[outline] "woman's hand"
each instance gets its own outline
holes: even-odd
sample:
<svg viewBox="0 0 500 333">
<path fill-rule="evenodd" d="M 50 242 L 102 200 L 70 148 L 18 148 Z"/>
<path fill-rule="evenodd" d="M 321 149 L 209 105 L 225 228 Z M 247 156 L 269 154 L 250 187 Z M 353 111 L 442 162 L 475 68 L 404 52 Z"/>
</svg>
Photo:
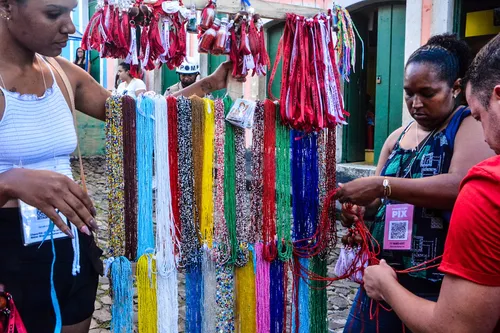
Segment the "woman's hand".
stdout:
<svg viewBox="0 0 500 333">
<path fill-rule="evenodd" d="M 76 182 L 61 174 L 51 171 L 20 169 L 15 168 L 3 173 L 1 180 L 4 185 L 5 192 L 10 199 L 19 199 L 28 204 L 41 210 L 46 216 L 50 218 L 59 229 L 67 235 L 73 238 L 70 227 L 63 222 L 56 210 L 58 210 L 82 232 L 90 236 L 91 234 L 90 230 L 97 230 L 98 227 L 94 219 L 96 215 L 96 211 L 90 198 Z"/>
<path fill-rule="evenodd" d="M 360 206 L 366 206 L 372 203 L 375 199 L 383 197 L 384 192 L 383 183 L 383 177 L 375 176 L 370 177 L 365 177 L 357 179 L 345 184 L 339 184 L 339 188 L 334 198 L 342 203 L 351 203 Z"/>
<path fill-rule="evenodd" d="M 341 219 L 341 223 L 344 227 L 349 228 L 356 222 L 359 220 L 357 216 L 360 215 L 364 215 L 365 211 L 365 207 L 361 206 L 353 205 L 349 208 L 348 208 L 346 203 L 342 204 L 342 209 L 340 219 Z"/>
</svg>

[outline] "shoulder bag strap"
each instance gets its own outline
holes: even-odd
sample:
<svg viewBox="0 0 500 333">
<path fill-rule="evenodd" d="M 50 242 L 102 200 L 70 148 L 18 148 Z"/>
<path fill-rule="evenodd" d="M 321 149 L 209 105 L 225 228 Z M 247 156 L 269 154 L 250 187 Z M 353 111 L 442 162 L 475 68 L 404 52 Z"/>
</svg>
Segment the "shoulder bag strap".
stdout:
<svg viewBox="0 0 500 333">
<path fill-rule="evenodd" d="M 70 107 L 72 111 L 75 129 L 77 136 L 77 151 L 79 160 L 80 168 L 80 175 L 82 186 L 84 191 L 87 192 L 87 187 L 86 185 L 82 159 L 78 137 L 78 133 L 75 103 L 74 97 L 74 93 L 69 79 L 64 71 L 60 65 L 55 58 L 47 57 L 46 56 L 45 60 L 54 68 L 61 78 L 64 84 L 66 90 L 68 94 L 70 102 Z"/>
</svg>

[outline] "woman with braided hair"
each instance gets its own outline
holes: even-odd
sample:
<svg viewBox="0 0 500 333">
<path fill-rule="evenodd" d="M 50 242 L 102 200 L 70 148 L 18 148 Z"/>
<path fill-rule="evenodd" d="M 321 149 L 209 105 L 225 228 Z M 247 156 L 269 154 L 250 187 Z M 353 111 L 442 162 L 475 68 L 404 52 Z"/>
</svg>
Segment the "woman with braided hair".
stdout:
<svg viewBox="0 0 500 333">
<path fill-rule="evenodd" d="M 342 203 L 354 203 L 354 209 L 364 212 L 366 216 L 375 216 L 370 231 L 378 243 L 379 259 L 384 259 L 396 270 L 404 270 L 433 259 L 443 254 L 451 212 L 458 194 L 460 183 L 472 166 L 494 155 L 485 142 L 480 124 L 474 120 L 468 107 L 462 104 L 463 90 L 461 83 L 470 62 L 470 51 L 466 43 L 449 34 L 433 37 L 410 56 L 405 67 L 404 79 L 405 101 L 413 121 L 392 133 L 385 142 L 381 152 L 375 176 L 361 178 L 341 185 L 336 197 Z M 404 328 L 401 321 L 394 312 L 380 310 L 377 320 L 370 320 L 370 300 L 361 287 L 356 297 L 345 327 L 345 332 L 376 332 L 378 324 L 380 332 L 402 332 Z M 418 272 L 398 275 L 399 282 L 411 292 L 427 299 L 437 300 L 443 275 L 436 267 Z M 386 214 L 397 207 L 411 213 L 403 229 L 394 227 L 397 223 L 385 223 L 395 214 Z M 350 226 L 356 218 L 343 209 L 341 218 L 344 226 Z M 410 240 L 398 249 L 388 246 L 399 237 Z"/>
</svg>

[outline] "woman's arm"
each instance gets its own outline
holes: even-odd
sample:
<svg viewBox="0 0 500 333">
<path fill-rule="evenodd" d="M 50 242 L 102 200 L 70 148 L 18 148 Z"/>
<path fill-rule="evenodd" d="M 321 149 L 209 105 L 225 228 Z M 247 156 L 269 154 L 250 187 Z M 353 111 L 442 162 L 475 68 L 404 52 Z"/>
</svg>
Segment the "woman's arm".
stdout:
<svg viewBox="0 0 500 333">
<path fill-rule="evenodd" d="M 363 205 L 356 205 L 350 209 L 346 206 L 342 205 L 341 221 L 344 227 L 351 227 L 357 219 L 356 214 L 361 214 L 367 219 L 370 219 L 374 217 L 381 203 L 379 196 L 374 196 L 371 202 L 369 200 Z M 401 127 L 390 135 L 385 142 L 381 151 L 375 173 L 375 176 L 379 176 L 391 153 L 393 148 L 405 127 Z M 339 199 L 342 203 L 346 200 L 341 200 L 346 189 L 344 184 L 339 184 L 339 189 L 336 195 L 336 199 Z M 346 184 L 348 189 L 352 183 L 356 183 L 357 179 Z M 368 179 L 372 177 L 360 178 L 363 179 Z M 355 214 L 351 214 L 352 211 Z"/>
<path fill-rule="evenodd" d="M 61 57 L 56 57 L 57 60 L 67 76 L 74 90 L 75 96 L 75 103 L 76 109 L 96 119 L 105 120 L 105 105 L 107 98 L 111 96 L 111 93 L 105 89 L 84 70 Z"/>
<path fill-rule="evenodd" d="M 460 183 L 472 166 L 494 155 L 485 142 L 484 137 L 480 123 L 476 122 L 472 117 L 467 117 L 462 123 L 455 138 L 454 151 L 449 171 L 448 173 L 434 176 L 415 179 L 389 177 L 391 192 L 390 199 L 411 204 L 416 206 L 439 209 L 452 209 L 458 194 Z M 341 202 L 349 201 L 358 204 L 370 202 L 376 197 L 381 198 L 384 192 L 383 181 L 385 177 L 375 176 L 358 179 L 344 186 L 344 191 L 338 196 Z"/>
</svg>

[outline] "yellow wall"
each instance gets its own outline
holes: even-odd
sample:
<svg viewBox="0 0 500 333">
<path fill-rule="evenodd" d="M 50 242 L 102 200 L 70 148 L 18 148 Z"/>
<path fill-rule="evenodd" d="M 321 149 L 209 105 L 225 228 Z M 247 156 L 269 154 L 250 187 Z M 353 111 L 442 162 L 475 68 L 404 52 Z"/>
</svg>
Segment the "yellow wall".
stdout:
<svg viewBox="0 0 500 333">
<path fill-rule="evenodd" d="M 471 37 L 496 34 L 500 32 L 500 26 L 493 26 L 493 10 L 484 10 L 486 11 L 469 12 L 466 16 L 466 26 L 465 37 Z"/>
</svg>

